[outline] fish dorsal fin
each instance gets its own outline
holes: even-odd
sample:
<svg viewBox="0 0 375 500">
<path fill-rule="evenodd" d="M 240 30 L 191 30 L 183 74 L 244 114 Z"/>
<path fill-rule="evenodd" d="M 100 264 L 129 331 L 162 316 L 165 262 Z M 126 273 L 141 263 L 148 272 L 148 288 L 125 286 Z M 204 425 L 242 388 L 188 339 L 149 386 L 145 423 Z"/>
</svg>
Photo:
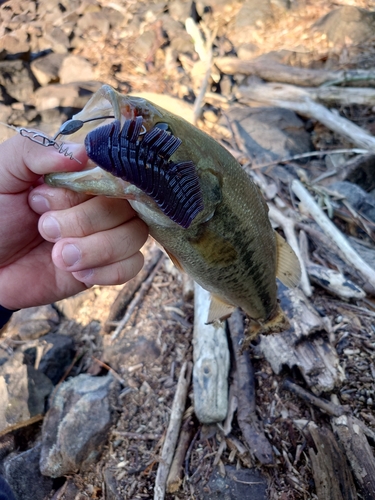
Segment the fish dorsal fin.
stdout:
<svg viewBox="0 0 375 500">
<path fill-rule="evenodd" d="M 301 270 L 299 261 L 296 255 L 288 243 L 275 231 L 276 238 L 277 254 L 277 268 L 276 275 L 285 286 L 290 287 L 294 287 L 298 285 L 300 280 L 301 274 Z"/>
<path fill-rule="evenodd" d="M 170 259 L 177 269 L 181 272 L 185 272 L 183 267 L 182 265 L 176 256 L 164 248 L 165 251 Z"/>
<path fill-rule="evenodd" d="M 235 306 L 228 304 L 220 299 L 216 296 L 211 294 L 211 301 L 207 320 L 207 324 L 210 324 L 217 320 L 223 320 L 229 317 L 236 308 Z"/>
</svg>

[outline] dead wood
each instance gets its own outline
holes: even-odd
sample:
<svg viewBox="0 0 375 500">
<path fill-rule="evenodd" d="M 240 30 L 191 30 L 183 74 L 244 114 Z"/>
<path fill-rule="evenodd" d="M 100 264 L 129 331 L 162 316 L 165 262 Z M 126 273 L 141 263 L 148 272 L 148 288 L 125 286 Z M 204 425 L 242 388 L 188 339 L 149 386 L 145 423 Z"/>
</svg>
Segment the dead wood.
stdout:
<svg viewBox="0 0 375 500">
<path fill-rule="evenodd" d="M 167 482 L 167 493 L 174 493 L 178 491 L 182 483 L 183 477 L 183 469 L 186 453 L 192 440 L 196 430 L 192 418 L 189 416 L 183 423 L 182 425 L 178 442 L 168 477 Z"/>
<path fill-rule="evenodd" d="M 311 460 L 316 492 L 319 500 L 353 500 L 357 499 L 357 494 L 352 475 L 347 463 L 346 458 L 339 446 L 333 434 L 329 429 L 317 427 L 314 422 L 309 422 L 308 429 L 314 441 L 317 451 L 312 448 L 309 449 L 309 455 Z"/>
<path fill-rule="evenodd" d="M 358 425 L 358 420 L 348 415 L 341 416 L 332 418 L 332 426 L 340 441 L 345 451 L 358 484 L 361 486 L 363 498 L 367 500 L 373 500 L 375 497 L 375 462 L 372 450 L 360 425 Z"/>
<path fill-rule="evenodd" d="M 112 305 L 109 312 L 107 319 L 104 324 L 102 334 L 106 334 L 110 333 L 113 327 L 113 322 L 117 321 L 124 312 L 136 293 L 152 271 L 158 262 L 163 252 L 158 247 L 154 246 L 150 253 L 150 257 L 136 277 L 124 285 Z"/>
<path fill-rule="evenodd" d="M 211 300 L 210 293 L 196 283 L 194 302 L 194 335 L 193 344 L 194 350 L 193 354 L 194 358 L 193 380 L 194 394 L 194 409 L 199 421 L 206 424 L 221 422 L 225 419 L 228 409 L 228 379 L 230 359 L 225 327 L 222 322 L 214 322 L 214 324 L 207 324 L 208 313 Z"/>
<path fill-rule="evenodd" d="M 190 362 L 185 362 L 182 366 L 174 398 L 168 427 L 165 439 L 161 453 L 160 460 L 156 476 L 154 494 L 154 500 L 163 500 L 165 496 L 165 492 L 167 480 L 176 446 L 181 425 L 183 414 L 185 410 L 187 396 L 191 378 L 192 366 Z"/>
<path fill-rule="evenodd" d="M 367 294 L 357 285 L 342 274 L 342 273 L 317 264 L 309 263 L 307 267 L 308 274 L 312 281 L 336 296 L 345 300 L 352 299 L 363 299 Z"/>
<path fill-rule="evenodd" d="M 302 202 L 304 206 L 321 228 L 326 235 L 337 245 L 340 256 L 342 256 L 343 260 L 356 269 L 360 273 L 364 280 L 368 281 L 373 286 L 375 286 L 375 270 L 368 265 L 359 255 L 350 244 L 347 239 L 324 213 L 314 200 L 310 194 L 299 181 L 294 180 L 291 187 L 293 191 L 299 198 Z"/>
<path fill-rule="evenodd" d="M 247 60 L 242 60 L 232 57 L 224 57 L 213 60 L 217 67 L 224 73 L 232 75 L 236 73 L 247 75 L 253 75 L 261 78 L 265 81 L 286 83 L 305 87 L 318 86 L 332 83 L 339 84 L 355 81 L 370 82 L 375 80 L 375 71 L 371 70 L 330 70 L 332 71 L 294 67 L 265 59 Z"/>
<path fill-rule="evenodd" d="M 236 97 L 242 102 L 255 102 L 262 103 L 266 105 L 281 107 L 292 110 L 299 114 L 315 119 L 331 130 L 344 137 L 358 147 L 371 151 L 375 151 L 375 138 L 369 133 L 345 118 L 334 112 L 329 110 L 321 104 L 315 102 L 304 89 L 290 85 L 280 84 L 268 84 L 252 82 L 251 86 L 243 87 L 239 87 Z"/>
<path fill-rule="evenodd" d="M 244 338 L 244 331 L 243 318 L 241 312 L 237 309 L 231 316 L 228 321 L 233 347 L 236 369 L 235 373 L 237 389 L 237 398 L 238 402 L 237 411 L 237 420 L 243 436 L 252 453 L 264 465 L 274 463 L 272 448 L 264 433 L 256 412 L 255 387 L 254 370 L 247 352 L 241 354 L 239 347 Z"/>
</svg>

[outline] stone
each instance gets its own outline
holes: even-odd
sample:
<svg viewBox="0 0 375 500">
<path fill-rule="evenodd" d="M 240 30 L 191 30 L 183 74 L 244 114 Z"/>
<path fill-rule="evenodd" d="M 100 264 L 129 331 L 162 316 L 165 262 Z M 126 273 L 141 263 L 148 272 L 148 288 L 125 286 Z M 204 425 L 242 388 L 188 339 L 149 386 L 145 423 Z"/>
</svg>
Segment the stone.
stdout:
<svg viewBox="0 0 375 500">
<path fill-rule="evenodd" d="M 172 0 L 168 5 L 168 9 L 169 13 L 174 20 L 179 21 L 184 24 L 187 18 L 191 16 L 191 11 L 192 9 L 191 2 L 187 0 Z"/>
<path fill-rule="evenodd" d="M 52 83 L 57 83 L 59 79 L 59 71 L 65 56 L 62 54 L 52 52 L 52 53 L 46 55 L 38 58 L 31 62 L 30 66 L 33 73 L 38 82 L 42 86 Z"/>
<path fill-rule="evenodd" d="M 59 27 L 53 27 L 50 31 L 46 31 L 44 35 L 45 39 L 50 43 L 51 48 L 55 53 L 62 54 L 67 54 L 70 47 L 70 43 L 69 36 Z"/>
<path fill-rule="evenodd" d="M 0 53 L 4 58 L 7 56 L 11 56 L 19 58 L 26 55 L 30 50 L 30 45 L 27 40 L 27 34 L 25 30 L 18 30 L 11 33 L 6 34 L 0 38 Z"/>
<path fill-rule="evenodd" d="M 198 487 L 201 494 L 200 498 L 207 500 L 236 500 L 240 499 L 263 500 L 268 500 L 267 492 L 268 486 L 266 478 L 256 469 L 238 469 L 234 466 L 228 465 L 225 468 L 225 477 L 222 476 L 217 468 L 213 471 L 206 485 L 202 482 L 198 483 Z"/>
<path fill-rule="evenodd" d="M 101 82 L 92 82 L 62 84 L 53 84 L 43 87 L 38 88 L 35 92 L 33 98 L 33 103 L 39 112 L 59 107 L 70 108 L 81 110 L 85 105 L 93 93 L 97 91 L 101 86 Z"/>
<path fill-rule="evenodd" d="M 156 47 L 156 35 L 155 31 L 146 31 L 139 36 L 135 41 L 132 47 L 133 53 L 137 56 L 142 60 L 147 59 Z"/>
<path fill-rule="evenodd" d="M 37 339 L 46 334 L 59 323 L 59 316 L 56 310 L 50 305 L 41 306 L 22 309 L 13 314 L 11 319 L 7 328 L 7 333 L 13 336 L 17 336 L 23 340 L 30 340 Z"/>
<path fill-rule="evenodd" d="M 0 85 L 2 85 L 8 95 L 17 100 L 24 103 L 29 103 L 36 85 L 34 78 L 28 64 L 21 60 L 5 60 L 0 62 Z"/>
<path fill-rule="evenodd" d="M 109 429 L 114 422 L 114 415 L 113 406 L 119 391 L 119 385 L 110 374 L 104 377 L 93 377 L 83 374 L 62 383 L 51 402 L 51 406 L 45 418 L 42 429 L 42 446 L 40 464 L 42 474 L 54 478 L 73 473 L 83 469 L 98 460 L 104 444 L 106 443 Z"/>
<path fill-rule="evenodd" d="M 21 351 L 17 351 L 8 359 L 2 358 L 0 366 L 0 431 L 11 425 L 16 424 L 21 421 L 25 421 L 34 416 L 45 412 L 47 399 L 53 388 L 52 381 L 41 372 L 37 370 L 32 366 L 27 366 L 24 362 L 24 353 Z"/>
<path fill-rule="evenodd" d="M 327 187 L 332 190 L 344 196 L 351 206 L 366 218 L 370 220 L 375 223 L 375 197 L 372 195 L 367 193 L 359 186 L 350 182 L 346 181 L 340 181 L 331 184 Z"/>
<path fill-rule="evenodd" d="M 43 354 L 39 364 L 38 370 L 47 376 L 55 386 L 61 380 L 73 360 L 76 351 L 73 339 L 66 335 L 53 333 L 44 336 L 42 340 Z M 25 362 L 30 366 L 34 366 L 36 357 L 36 347 L 30 347 L 25 350 Z"/>
<path fill-rule="evenodd" d="M 106 17 L 106 13 L 102 11 L 96 12 L 88 12 L 83 15 L 78 21 L 77 26 L 84 32 L 88 32 L 92 30 L 99 32 L 103 36 L 107 35 L 109 31 L 110 27 L 110 23 L 108 18 Z"/>
<path fill-rule="evenodd" d="M 240 135 L 245 142 L 250 154 L 258 164 L 273 160 L 290 156 L 312 150 L 312 146 L 309 133 L 305 129 L 303 121 L 292 111 L 281 108 L 267 107 L 246 108 L 234 106 L 227 113 L 229 118 L 233 121 L 237 123 L 238 130 Z"/>
<path fill-rule="evenodd" d="M 319 32 L 325 34 L 328 40 L 333 44 L 345 44 L 349 43 L 358 44 L 363 42 L 373 37 L 375 26 L 375 13 L 358 7 L 347 5 L 333 10 L 314 23 L 313 27 Z"/>
<path fill-rule="evenodd" d="M 60 80 L 61 84 L 64 84 L 76 82 L 81 82 L 94 80 L 95 75 L 94 74 L 93 68 L 91 63 L 82 57 L 71 55 L 64 59 L 60 68 L 59 75 Z"/>
<path fill-rule="evenodd" d="M 50 493 L 53 486 L 53 482 L 51 478 L 42 475 L 39 468 L 39 464 L 41 449 L 40 443 L 29 450 L 7 459 L 4 462 L 4 475 L 10 486 L 17 500 L 44 500 Z"/>
</svg>

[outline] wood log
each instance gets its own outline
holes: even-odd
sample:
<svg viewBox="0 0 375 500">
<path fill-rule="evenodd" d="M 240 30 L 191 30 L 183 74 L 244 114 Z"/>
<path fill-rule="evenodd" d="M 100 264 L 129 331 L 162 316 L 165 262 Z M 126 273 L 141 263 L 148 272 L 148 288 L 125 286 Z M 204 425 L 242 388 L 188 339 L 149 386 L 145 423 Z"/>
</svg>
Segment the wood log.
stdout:
<svg viewBox="0 0 375 500">
<path fill-rule="evenodd" d="M 369 151 L 375 151 L 375 137 L 360 127 L 335 112 L 329 110 L 321 104 L 314 102 L 308 92 L 301 88 L 295 86 L 282 84 L 268 84 L 253 82 L 251 86 L 240 86 L 235 96 L 242 102 L 256 102 L 279 107 L 290 109 L 301 115 L 315 119 L 331 130 L 342 136 L 355 145 Z"/>
<path fill-rule="evenodd" d="M 329 429 L 317 427 L 316 423 L 310 422 L 308 428 L 316 447 L 316 451 L 312 448 L 309 449 L 309 455 L 311 460 L 316 492 L 319 500 L 354 500 L 358 499 L 352 475 L 345 456 L 341 450 L 333 434 Z"/>
<path fill-rule="evenodd" d="M 194 359 L 193 380 L 195 413 L 200 422 L 210 424 L 223 421 L 227 415 L 228 407 L 228 378 L 230 358 L 227 339 L 224 325 L 221 321 L 213 324 L 206 324 L 210 301 L 210 293 L 195 283 L 194 303 L 195 316 L 194 320 L 193 355 Z"/>
<path fill-rule="evenodd" d="M 375 497 L 375 462 L 372 450 L 362 429 L 353 417 L 346 415 L 332 418 L 331 422 L 334 431 L 337 435 L 345 451 L 356 479 L 362 490 L 362 495 L 365 500 L 373 500 Z"/>
<path fill-rule="evenodd" d="M 233 57 L 214 58 L 214 62 L 221 72 L 232 75 L 236 73 L 247 75 L 253 75 L 261 78 L 266 81 L 286 83 L 307 87 L 316 86 L 332 83 L 342 83 L 355 81 L 372 82 L 375 80 L 375 70 L 325 70 L 302 68 L 286 65 L 263 58 L 252 60 L 243 60 Z"/>
</svg>

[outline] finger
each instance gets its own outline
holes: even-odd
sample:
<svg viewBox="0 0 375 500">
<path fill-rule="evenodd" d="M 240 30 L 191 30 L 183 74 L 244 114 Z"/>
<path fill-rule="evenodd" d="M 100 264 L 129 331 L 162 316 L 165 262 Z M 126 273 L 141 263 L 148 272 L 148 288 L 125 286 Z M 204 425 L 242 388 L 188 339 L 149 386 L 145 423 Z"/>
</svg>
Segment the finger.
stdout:
<svg viewBox="0 0 375 500">
<path fill-rule="evenodd" d="M 76 161 L 60 153 L 53 147 L 45 147 L 17 134 L 10 139 L 0 144 L 0 168 L 2 172 L 2 178 L 1 191 L 5 193 L 12 193 L 27 189 L 30 184 L 34 182 L 42 175 L 53 172 L 78 171 L 84 168 L 88 160 L 84 145 L 73 143 L 67 143 L 68 152 L 72 154 Z"/>
<path fill-rule="evenodd" d="M 39 223 L 39 230 L 41 235 L 48 241 L 55 242 L 62 238 L 74 237 L 79 238 L 114 228 L 128 221 L 136 216 L 136 212 L 131 207 L 127 201 L 122 199 L 107 198 L 103 196 L 94 197 L 81 204 L 69 209 L 57 211 L 51 211 L 41 216 Z"/>
<path fill-rule="evenodd" d="M 113 264 L 97 268 L 88 269 L 81 271 L 71 273 L 77 280 L 84 283 L 88 287 L 95 285 L 103 285 L 101 286 L 122 284 L 135 277 L 142 268 L 144 263 L 144 258 L 141 252 L 137 252 L 129 258 Z"/>
<path fill-rule="evenodd" d="M 140 249 L 147 239 L 148 233 L 148 229 L 145 223 L 136 217 L 126 223 L 113 229 L 92 234 L 82 238 L 65 238 L 57 242 L 54 246 L 52 253 L 52 258 L 54 263 L 58 268 L 72 272 L 77 271 L 105 266 L 123 260 L 132 256 Z"/>
<path fill-rule="evenodd" d="M 84 202 L 92 197 L 92 196 L 82 193 L 77 193 L 67 189 L 51 187 L 45 184 L 41 184 L 32 190 L 29 194 L 28 202 L 32 210 L 39 214 L 42 214 L 48 211 L 55 210 L 62 210 L 74 207 Z"/>
</svg>

